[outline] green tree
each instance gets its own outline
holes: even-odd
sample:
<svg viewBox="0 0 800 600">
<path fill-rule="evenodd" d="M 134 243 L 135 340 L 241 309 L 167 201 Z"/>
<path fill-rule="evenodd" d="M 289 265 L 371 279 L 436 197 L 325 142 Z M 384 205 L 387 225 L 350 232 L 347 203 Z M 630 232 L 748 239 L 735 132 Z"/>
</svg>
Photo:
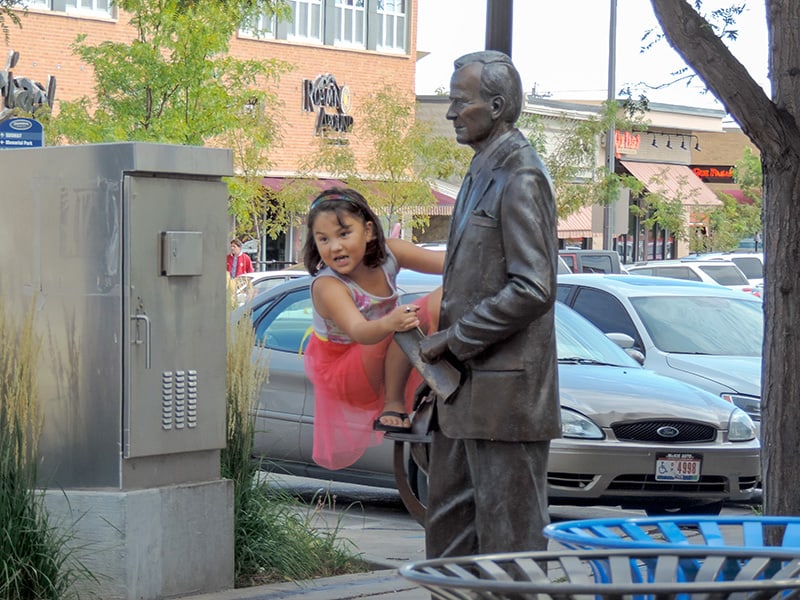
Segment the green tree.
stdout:
<svg viewBox="0 0 800 600">
<path fill-rule="evenodd" d="M 760 159 L 750 148 L 746 148 L 743 156 L 734 167 L 734 179 L 739 185 L 745 196 L 752 203 L 742 203 L 732 196 L 722 193 L 718 195 L 724 204 L 709 214 L 713 249 L 719 251 L 728 251 L 736 249 L 741 239 L 761 232 L 762 190 L 762 172 Z"/>
<path fill-rule="evenodd" d="M 637 203 L 631 206 L 632 213 L 638 216 L 644 229 L 649 230 L 656 226 L 668 231 L 678 239 L 685 240 L 689 238 L 689 234 L 686 224 L 686 206 L 691 206 L 694 202 L 694 198 L 698 192 L 689 188 L 686 182 L 679 182 L 679 188 L 666 194 L 657 190 L 666 190 L 667 173 L 665 169 L 662 173 L 656 173 L 647 183 L 650 190 L 645 190 L 645 184 L 634 177 L 624 176 L 625 186 L 632 190 L 632 196 L 638 198 Z"/>
<path fill-rule="evenodd" d="M 14 8 L 18 10 L 24 6 L 22 0 L 0 0 L 0 29 L 3 32 L 6 42 L 8 42 L 9 34 L 7 19 L 13 24 L 21 27 L 21 22 L 18 13 Z"/>
<path fill-rule="evenodd" d="M 800 381 L 796 376 L 800 347 L 800 306 L 796 300 L 800 289 L 800 232 L 797 226 L 797 208 L 800 203 L 800 80 L 797 76 L 797 58 L 800 52 L 800 4 L 795 0 L 766 0 L 767 25 L 770 42 L 768 50 L 772 96 L 767 95 L 717 34 L 717 30 L 702 13 L 702 1 L 651 0 L 654 12 L 669 43 L 727 109 L 760 152 L 763 171 L 763 232 L 766 261 L 764 302 L 765 328 L 762 398 L 762 473 L 764 484 L 764 513 L 775 515 L 800 515 L 800 429 L 800 402 Z"/>
<path fill-rule="evenodd" d="M 622 185 L 630 187 L 628 178 L 612 173 L 604 166 L 597 166 L 597 158 L 601 151 L 601 143 L 609 129 L 624 131 L 634 131 L 646 129 L 643 106 L 634 102 L 621 106 L 615 101 L 602 103 L 598 114 L 583 119 L 563 118 L 558 120 L 558 126 L 546 132 L 544 120 L 540 115 L 524 113 L 517 124 L 526 133 L 529 140 L 540 154 L 551 175 L 556 193 L 558 214 L 562 219 L 582 208 L 596 204 L 604 205 L 617 198 Z"/>
<path fill-rule="evenodd" d="M 124 140 L 200 145 L 219 134 L 241 126 L 244 106 L 255 102 L 264 105 L 274 100 L 263 88 L 263 84 L 276 77 L 288 66 L 276 60 L 238 60 L 227 55 L 230 40 L 241 24 L 251 22 L 259 12 L 281 10 L 281 0 L 120 0 L 117 5 L 132 15 L 131 23 L 136 29 L 136 38 L 129 43 L 106 41 L 96 45 L 87 44 L 85 35 L 79 36 L 72 46 L 74 53 L 93 68 L 96 82 L 93 96 L 60 103 L 60 114 L 54 123 L 58 135 L 71 142 L 91 143 Z"/>
<path fill-rule="evenodd" d="M 284 232 L 292 221 L 292 217 L 300 208 L 299 200 L 288 194 L 276 194 L 266 189 L 262 182 L 264 173 L 271 168 L 270 151 L 280 144 L 281 138 L 279 111 L 281 107 L 273 97 L 267 105 L 253 98 L 242 108 L 236 126 L 216 137 L 217 144 L 232 149 L 234 155 L 236 176 L 227 179 L 229 197 L 229 213 L 235 218 L 235 234 L 241 238 L 261 239 L 265 236 L 275 237 Z"/>
<path fill-rule="evenodd" d="M 269 166 L 268 152 L 280 143 L 279 102 L 268 86 L 290 68 L 289 64 L 276 60 L 239 60 L 228 55 L 230 41 L 240 27 L 255 23 L 262 14 L 286 17 L 291 13 L 285 0 L 119 0 L 118 6 L 132 15 L 131 24 L 136 28 L 136 38 L 129 43 L 105 41 L 97 45 L 87 45 L 85 35 L 79 36 L 72 46 L 75 53 L 93 68 L 96 82 L 93 96 L 60 103 L 60 114 L 48 131 L 55 139 L 72 143 L 95 143 L 124 140 L 196 145 L 211 143 L 233 148 L 235 176 L 228 180 L 230 198 L 229 209 L 240 230 L 261 233 L 270 219 L 258 218 L 266 214 L 274 220 L 273 228 L 285 225 L 284 209 L 277 204 L 274 210 L 263 210 L 266 199 L 259 175 Z"/>
</svg>

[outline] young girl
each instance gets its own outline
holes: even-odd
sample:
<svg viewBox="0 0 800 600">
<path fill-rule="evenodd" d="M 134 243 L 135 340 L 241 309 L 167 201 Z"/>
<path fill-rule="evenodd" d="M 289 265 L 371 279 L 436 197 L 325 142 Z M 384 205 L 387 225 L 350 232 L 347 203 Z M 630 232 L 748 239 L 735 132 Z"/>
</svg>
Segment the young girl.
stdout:
<svg viewBox="0 0 800 600">
<path fill-rule="evenodd" d="M 408 416 L 414 391 L 423 379 L 412 368 L 406 356 L 392 340 L 393 334 L 419 327 L 425 332 L 437 327 L 441 288 L 414 303 L 399 305 L 396 278 L 400 267 L 428 273 L 442 273 L 444 252 L 426 250 L 399 239 L 386 239 L 378 219 L 362 195 L 351 189 L 331 189 L 320 194 L 311 204 L 304 254 L 305 267 L 315 277 L 311 290 L 313 306 L 313 334 L 305 351 L 305 370 L 314 387 L 315 413 L 313 460 L 326 468 L 339 469 L 353 464 L 367 448 L 381 443 L 384 431 L 402 432 L 410 429 Z"/>
</svg>

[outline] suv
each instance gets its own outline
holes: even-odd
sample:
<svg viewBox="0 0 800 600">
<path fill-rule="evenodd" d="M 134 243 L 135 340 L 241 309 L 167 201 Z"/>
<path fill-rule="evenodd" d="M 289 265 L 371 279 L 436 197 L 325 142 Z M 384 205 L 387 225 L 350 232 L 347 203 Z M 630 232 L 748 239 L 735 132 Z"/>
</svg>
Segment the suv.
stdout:
<svg viewBox="0 0 800 600">
<path fill-rule="evenodd" d="M 744 252 L 722 252 L 718 253 L 706 253 L 695 255 L 698 260 L 726 260 L 732 262 L 737 265 L 747 278 L 752 286 L 758 286 L 763 285 L 764 261 L 764 257 L 763 253 L 759 252 L 748 253 Z"/>
<path fill-rule="evenodd" d="M 753 287 L 743 273 L 733 262 L 726 260 L 700 260 L 692 258 L 685 259 L 654 261 L 643 263 L 638 263 L 627 268 L 629 274 L 663 277 L 709 283 L 751 293 L 755 292 Z"/>
<path fill-rule="evenodd" d="M 623 272 L 618 252 L 614 250 L 570 249 L 559 250 L 560 257 L 564 260 L 572 273 L 614 273 L 618 274 Z"/>
</svg>

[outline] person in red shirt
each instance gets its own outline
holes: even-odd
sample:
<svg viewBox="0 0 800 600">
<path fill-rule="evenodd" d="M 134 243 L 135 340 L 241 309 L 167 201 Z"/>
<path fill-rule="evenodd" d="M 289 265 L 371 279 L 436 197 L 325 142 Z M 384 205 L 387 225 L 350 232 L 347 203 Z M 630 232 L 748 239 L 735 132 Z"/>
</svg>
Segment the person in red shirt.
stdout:
<svg viewBox="0 0 800 600">
<path fill-rule="evenodd" d="M 246 273 L 250 273 L 254 271 L 250 257 L 246 254 L 242 252 L 242 242 L 238 239 L 231 240 L 231 253 L 227 255 L 227 273 L 233 278 L 237 277 Z"/>
</svg>

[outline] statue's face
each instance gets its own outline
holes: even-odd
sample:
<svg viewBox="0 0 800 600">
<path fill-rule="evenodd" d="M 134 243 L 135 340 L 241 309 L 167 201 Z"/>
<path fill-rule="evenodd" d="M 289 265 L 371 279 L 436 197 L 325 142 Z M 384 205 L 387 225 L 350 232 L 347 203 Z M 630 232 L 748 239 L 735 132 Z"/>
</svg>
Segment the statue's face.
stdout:
<svg viewBox="0 0 800 600">
<path fill-rule="evenodd" d="M 491 102 L 484 100 L 480 94 L 480 78 L 482 66 L 480 63 L 471 63 L 455 71 L 451 79 L 450 94 L 450 105 L 446 115 L 447 119 L 453 121 L 457 141 L 462 144 L 469 145 L 478 150 L 486 143 L 495 128 L 496 120 L 493 114 Z"/>
</svg>

